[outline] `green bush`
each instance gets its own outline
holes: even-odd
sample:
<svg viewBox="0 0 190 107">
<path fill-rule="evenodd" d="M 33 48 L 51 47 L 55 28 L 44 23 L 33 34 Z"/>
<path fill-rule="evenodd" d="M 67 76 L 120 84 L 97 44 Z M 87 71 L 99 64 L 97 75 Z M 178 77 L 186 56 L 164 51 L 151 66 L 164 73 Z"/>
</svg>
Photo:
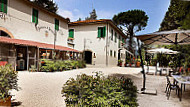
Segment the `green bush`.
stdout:
<svg viewBox="0 0 190 107">
<path fill-rule="evenodd" d="M 135 86 L 134 85 L 131 79 L 127 78 L 123 78 L 111 77 L 113 76 L 105 77 L 101 75 L 103 74 L 96 73 L 96 75 L 94 76 L 87 76 L 86 74 L 78 75 L 76 79 L 71 78 L 71 79 L 66 82 L 66 84 L 64 84 L 62 91 L 63 96 L 67 97 L 66 98 L 65 101 L 67 106 L 81 106 L 87 107 L 85 106 L 100 107 L 113 107 L 111 106 L 121 107 L 125 106 L 126 107 L 136 107 L 138 106 L 137 99 L 137 87 Z"/>
<path fill-rule="evenodd" d="M 17 72 L 15 71 L 14 70 L 12 66 L 10 65 L 6 65 L 4 66 L 0 66 L 0 99 L 2 99 L 6 98 L 10 96 L 9 91 L 13 89 L 18 90 L 18 86 L 17 81 L 18 80 L 17 77 Z"/>
<path fill-rule="evenodd" d="M 43 62 L 40 67 L 40 71 L 46 72 L 61 71 L 66 70 L 70 70 L 79 68 L 83 68 L 86 67 L 86 63 L 85 65 L 84 61 L 67 60 L 65 61 L 55 61 L 44 59 L 41 61 Z"/>
</svg>

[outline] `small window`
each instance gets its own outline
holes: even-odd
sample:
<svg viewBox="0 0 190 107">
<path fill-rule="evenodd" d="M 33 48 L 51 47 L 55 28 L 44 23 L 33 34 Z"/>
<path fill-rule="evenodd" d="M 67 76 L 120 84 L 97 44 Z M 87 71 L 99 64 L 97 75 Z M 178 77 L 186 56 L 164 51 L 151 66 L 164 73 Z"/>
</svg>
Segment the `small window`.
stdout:
<svg viewBox="0 0 190 107">
<path fill-rule="evenodd" d="M 32 17 L 32 22 L 38 24 L 38 10 L 34 9 L 33 8 Z"/>
<path fill-rule="evenodd" d="M 59 20 L 57 19 L 55 19 L 55 30 L 57 30 L 58 32 L 59 28 Z"/>
<path fill-rule="evenodd" d="M 69 29 L 69 38 L 74 38 L 74 29 Z"/>
<path fill-rule="evenodd" d="M 0 12 L 7 13 L 7 0 L 0 0 Z"/>
<path fill-rule="evenodd" d="M 110 50 L 110 56 L 112 56 L 112 50 Z"/>
<path fill-rule="evenodd" d="M 117 33 L 115 31 L 115 43 L 117 43 Z"/>
<path fill-rule="evenodd" d="M 114 51 L 114 57 L 116 57 L 116 51 Z"/>
<path fill-rule="evenodd" d="M 123 38 L 122 37 L 122 42 L 125 43 L 125 39 Z"/>
<path fill-rule="evenodd" d="M 105 37 L 106 35 L 106 27 L 98 27 L 98 38 Z"/>
<path fill-rule="evenodd" d="M 113 28 L 111 31 L 111 39 L 113 42 Z"/>
</svg>

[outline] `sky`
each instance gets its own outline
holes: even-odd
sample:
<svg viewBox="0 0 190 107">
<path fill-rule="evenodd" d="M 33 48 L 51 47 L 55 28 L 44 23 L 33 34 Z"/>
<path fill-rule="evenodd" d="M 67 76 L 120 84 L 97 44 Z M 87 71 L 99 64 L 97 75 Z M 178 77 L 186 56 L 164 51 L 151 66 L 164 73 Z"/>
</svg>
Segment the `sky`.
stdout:
<svg viewBox="0 0 190 107">
<path fill-rule="evenodd" d="M 68 17 L 71 21 L 75 21 L 80 18 L 79 17 L 83 20 L 87 17 L 94 7 L 96 10 L 96 14 L 97 12 L 98 19 L 112 19 L 112 17 L 116 14 L 130 10 L 135 9 L 140 9 L 144 11 L 145 11 L 149 18 L 147 26 L 144 30 L 137 33 L 136 34 L 136 35 L 150 33 L 157 31 L 159 31 L 158 30 L 168 8 L 170 3 L 170 0 L 54 0 L 58 6 L 59 7 L 58 14 L 66 18 Z"/>
</svg>

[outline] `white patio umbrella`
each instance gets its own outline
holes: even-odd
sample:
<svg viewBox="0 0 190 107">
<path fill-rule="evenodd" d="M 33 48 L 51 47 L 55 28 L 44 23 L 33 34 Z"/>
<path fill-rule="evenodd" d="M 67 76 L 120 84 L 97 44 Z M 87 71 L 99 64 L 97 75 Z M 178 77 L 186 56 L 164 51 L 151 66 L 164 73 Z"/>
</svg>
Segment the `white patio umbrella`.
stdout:
<svg viewBox="0 0 190 107">
<path fill-rule="evenodd" d="M 175 54 L 179 53 L 179 52 L 168 49 L 164 48 L 159 48 L 155 49 L 147 50 L 148 53 L 155 53 L 168 54 Z"/>
<path fill-rule="evenodd" d="M 153 44 L 166 45 L 178 44 L 181 45 L 186 44 L 190 44 L 190 30 L 171 30 L 169 31 L 161 31 L 148 34 L 141 35 L 137 35 L 136 37 L 137 39 L 142 41 L 144 44 L 149 45 Z M 146 78 L 142 60 L 141 49 L 140 45 L 139 44 L 139 40 L 138 43 L 139 49 L 141 60 L 142 69 L 143 77 L 143 89 L 142 87 L 141 91 L 145 91 L 146 87 L 145 89 Z"/>
</svg>

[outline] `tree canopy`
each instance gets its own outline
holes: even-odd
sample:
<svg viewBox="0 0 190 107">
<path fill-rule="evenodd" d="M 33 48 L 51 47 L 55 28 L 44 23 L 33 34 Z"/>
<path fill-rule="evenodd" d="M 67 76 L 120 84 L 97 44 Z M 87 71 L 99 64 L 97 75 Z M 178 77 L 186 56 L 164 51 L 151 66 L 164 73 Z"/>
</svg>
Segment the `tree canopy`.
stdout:
<svg viewBox="0 0 190 107">
<path fill-rule="evenodd" d="M 90 17 L 86 17 L 85 20 L 96 20 L 97 18 L 96 10 L 94 8 L 92 12 L 90 12 Z"/>
<path fill-rule="evenodd" d="M 58 7 L 56 3 L 52 0 L 35 0 L 31 1 L 38 5 L 46 9 L 51 12 L 56 13 L 58 9 Z"/>
<path fill-rule="evenodd" d="M 190 1 L 176 0 L 171 0 L 170 5 L 160 26 L 160 31 L 166 30 L 181 29 L 190 29 Z"/>
<path fill-rule="evenodd" d="M 123 28 L 121 29 L 124 30 L 125 33 L 130 37 L 129 41 L 129 45 L 132 50 L 132 41 L 133 37 L 135 34 L 135 33 L 139 31 L 144 30 L 144 29 L 147 25 L 148 19 L 149 18 L 144 11 L 140 10 L 138 10 L 134 9 L 136 10 L 131 10 L 124 12 L 122 12 L 116 15 L 114 15 L 113 19 L 114 23 L 118 25 L 119 28 Z"/>
</svg>

